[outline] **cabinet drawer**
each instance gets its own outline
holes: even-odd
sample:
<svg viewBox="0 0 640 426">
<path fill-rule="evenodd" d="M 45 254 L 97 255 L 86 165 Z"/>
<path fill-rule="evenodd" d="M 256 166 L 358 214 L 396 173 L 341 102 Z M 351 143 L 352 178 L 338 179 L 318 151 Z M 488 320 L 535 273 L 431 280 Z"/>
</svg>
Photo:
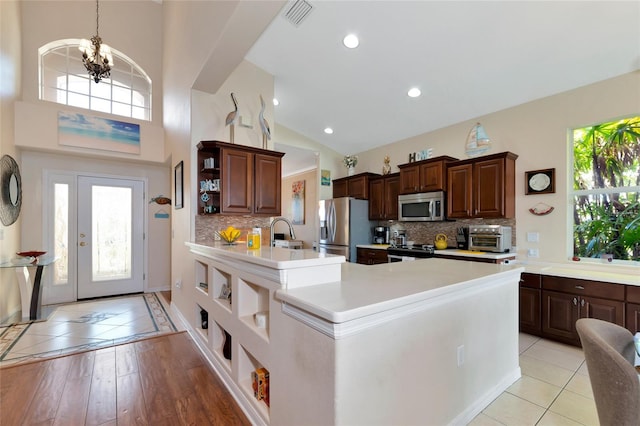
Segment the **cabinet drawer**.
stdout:
<svg viewBox="0 0 640 426">
<path fill-rule="evenodd" d="M 633 303 L 640 304 L 640 287 L 627 285 L 627 290 L 627 299 L 626 297 L 627 302 L 631 302 Z"/>
<path fill-rule="evenodd" d="M 541 275 L 537 274 L 527 273 L 521 273 L 520 286 L 529 288 L 540 289 L 541 287 Z"/>
<path fill-rule="evenodd" d="M 608 299 L 624 301 L 625 289 L 625 285 L 578 279 L 543 275 L 542 278 L 542 285 L 543 289 L 569 293 L 582 296 L 590 296 Z"/>
</svg>

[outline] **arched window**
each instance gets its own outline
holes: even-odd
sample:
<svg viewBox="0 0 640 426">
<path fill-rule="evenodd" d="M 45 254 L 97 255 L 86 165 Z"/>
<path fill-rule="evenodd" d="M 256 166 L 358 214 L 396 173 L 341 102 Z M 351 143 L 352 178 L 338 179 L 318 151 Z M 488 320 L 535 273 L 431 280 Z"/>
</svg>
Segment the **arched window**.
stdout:
<svg viewBox="0 0 640 426">
<path fill-rule="evenodd" d="M 82 55 L 78 48 L 80 44 L 80 39 L 66 39 L 49 43 L 39 49 L 39 76 L 40 80 L 39 91 L 40 99 L 67 105 L 123 116 L 150 121 L 151 117 L 151 105 L 152 83 L 147 74 L 133 61 L 125 55 L 111 47 L 114 62 L 111 72 L 111 76 L 96 83 L 89 76 L 82 62 Z"/>
</svg>

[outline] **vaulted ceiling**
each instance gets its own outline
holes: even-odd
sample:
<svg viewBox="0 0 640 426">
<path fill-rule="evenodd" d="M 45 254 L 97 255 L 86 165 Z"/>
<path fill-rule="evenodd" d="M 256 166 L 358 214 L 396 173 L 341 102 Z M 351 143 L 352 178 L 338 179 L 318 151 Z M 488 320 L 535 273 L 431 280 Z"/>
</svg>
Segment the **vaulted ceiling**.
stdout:
<svg viewBox="0 0 640 426">
<path fill-rule="evenodd" d="M 275 121 L 343 154 L 356 153 L 500 110 L 640 69 L 640 1 L 332 1 L 308 0 L 313 9 L 299 25 L 294 25 L 283 15 L 294 2 L 288 2 L 247 54 L 245 58 L 275 76 L 275 95 L 281 103 L 275 109 Z M 360 37 L 360 47 L 348 50 L 341 41 L 350 32 Z M 410 87 L 419 87 L 423 95 L 409 99 L 407 92 Z M 331 136 L 322 131 L 327 127 L 334 128 Z"/>
</svg>

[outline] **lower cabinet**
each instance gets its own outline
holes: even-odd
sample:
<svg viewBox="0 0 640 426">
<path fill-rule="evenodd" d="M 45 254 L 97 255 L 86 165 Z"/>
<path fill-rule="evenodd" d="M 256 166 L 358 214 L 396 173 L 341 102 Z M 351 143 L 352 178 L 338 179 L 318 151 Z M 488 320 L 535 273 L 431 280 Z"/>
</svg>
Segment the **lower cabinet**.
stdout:
<svg viewBox="0 0 640 426">
<path fill-rule="evenodd" d="M 626 307 L 626 328 L 634 334 L 640 331 L 640 287 L 634 286 L 627 286 Z"/>
<path fill-rule="evenodd" d="M 537 274 L 523 273 L 521 276 L 519 292 L 519 328 L 521 332 L 537 335 L 541 335 L 541 276 Z"/>
<path fill-rule="evenodd" d="M 550 276 L 542 276 L 542 336 L 576 345 L 581 345 L 575 324 L 579 318 L 595 318 L 625 326 L 625 289 L 624 285 Z"/>
<path fill-rule="evenodd" d="M 362 248 L 358 247 L 357 250 L 357 263 L 362 264 L 371 265 L 375 264 L 388 263 L 387 251 L 383 249 L 372 249 Z"/>
</svg>

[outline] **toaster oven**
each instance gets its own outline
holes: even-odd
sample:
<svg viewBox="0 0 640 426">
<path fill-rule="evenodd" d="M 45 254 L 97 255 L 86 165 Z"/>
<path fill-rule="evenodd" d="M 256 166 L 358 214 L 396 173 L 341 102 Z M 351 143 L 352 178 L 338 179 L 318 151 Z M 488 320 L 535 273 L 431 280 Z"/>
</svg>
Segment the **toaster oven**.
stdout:
<svg viewBox="0 0 640 426">
<path fill-rule="evenodd" d="M 473 226 L 469 226 L 469 250 L 499 253 L 508 253 L 511 249 L 512 231 L 511 227 L 498 225 L 481 225 Z"/>
</svg>

